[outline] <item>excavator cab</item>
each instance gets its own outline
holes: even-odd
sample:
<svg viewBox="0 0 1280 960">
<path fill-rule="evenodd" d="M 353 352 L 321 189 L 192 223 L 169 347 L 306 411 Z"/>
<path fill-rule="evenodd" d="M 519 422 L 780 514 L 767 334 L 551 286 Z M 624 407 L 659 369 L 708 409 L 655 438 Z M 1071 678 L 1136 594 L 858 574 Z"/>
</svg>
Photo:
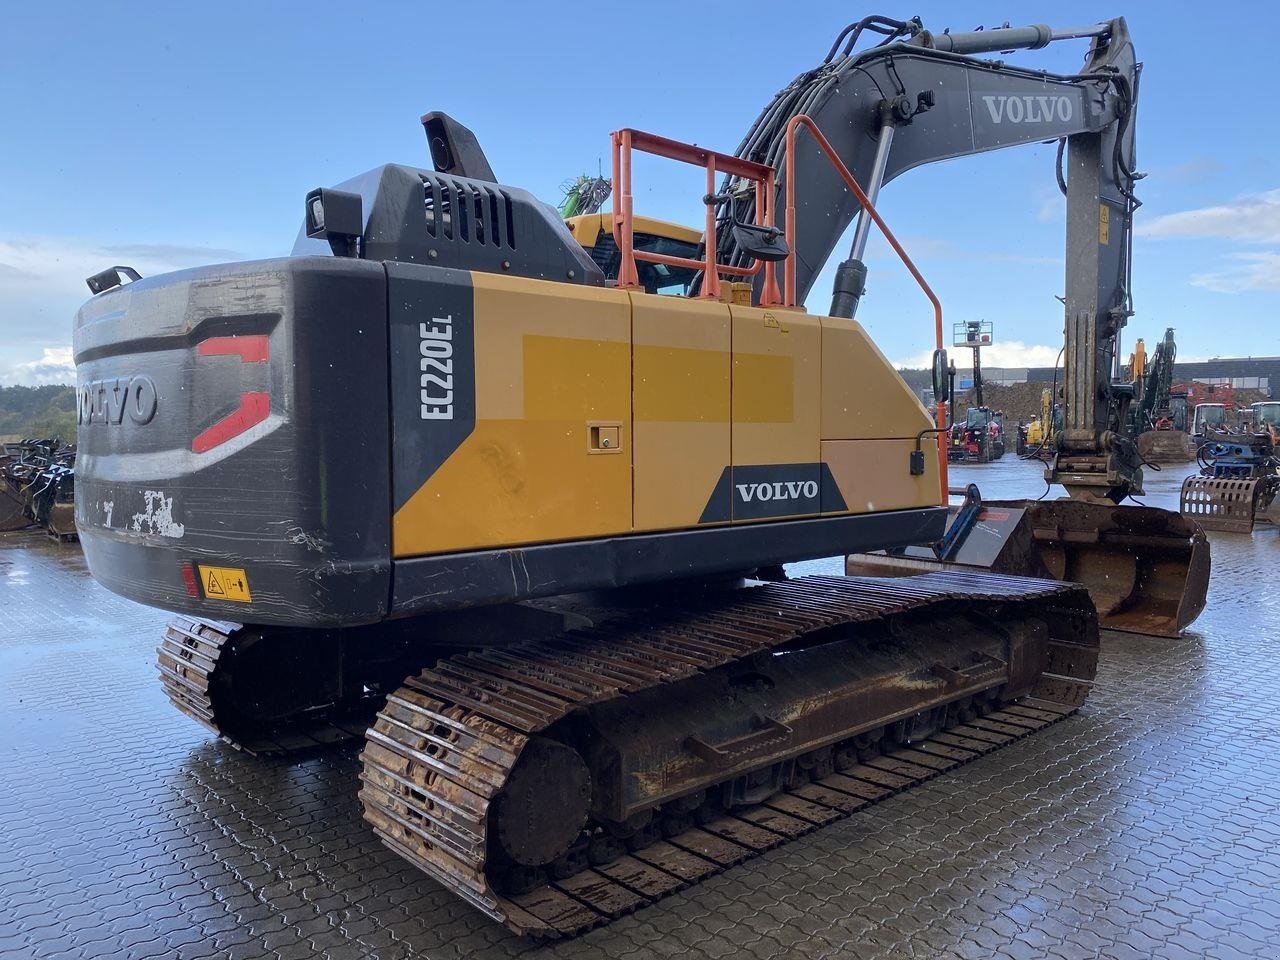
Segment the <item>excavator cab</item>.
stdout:
<svg viewBox="0 0 1280 960">
<path fill-rule="evenodd" d="M 636 250 L 678 258 L 696 259 L 702 255 L 702 234 L 698 231 L 675 223 L 637 216 L 634 221 L 634 242 Z M 607 282 L 618 278 L 622 256 L 614 237 L 613 217 L 608 213 L 595 213 L 568 218 L 565 222 L 573 236 L 583 247 L 602 271 Z M 637 264 L 641 285 L 647 293 L 687 296 L 698 272 L 689 267 L 642 261 Z"/>
</svg>

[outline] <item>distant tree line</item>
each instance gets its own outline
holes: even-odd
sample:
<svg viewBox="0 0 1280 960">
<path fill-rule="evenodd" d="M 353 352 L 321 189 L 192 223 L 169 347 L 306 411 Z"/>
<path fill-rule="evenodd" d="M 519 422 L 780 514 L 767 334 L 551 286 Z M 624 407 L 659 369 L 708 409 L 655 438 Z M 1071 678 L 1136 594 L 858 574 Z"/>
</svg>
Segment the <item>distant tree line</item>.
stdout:
<svg viewBox="0 0 1280 960">
<path fill-rule="evenodd" d="M 23 437 L 59 437 L 68 442 L 75 442 L 77 417 L 75 388 L 69 385 L 49 385 L 33 387 L 14 385 L 0 388 L 0 435 L 15 435 Z"/>
</svg>

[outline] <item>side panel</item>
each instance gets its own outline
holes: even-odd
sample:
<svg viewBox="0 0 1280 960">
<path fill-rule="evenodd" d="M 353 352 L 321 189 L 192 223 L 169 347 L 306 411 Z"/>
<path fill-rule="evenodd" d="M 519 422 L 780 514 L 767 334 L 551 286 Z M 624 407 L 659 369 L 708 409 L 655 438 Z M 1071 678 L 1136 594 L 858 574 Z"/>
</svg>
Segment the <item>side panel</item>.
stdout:
<svg viewBox="0 0 1280 960">
<path fill-rule="evenodd" d="M 393 554 L 398 558 L 463 550 L 598 537 L 632 530 L 630 304 L 625 292 L 407 264 L 389 264 L 396 511 L 393 520 Z M 449 374 L 434 368 L 424 402 L 422 364 L 445 328 L 438 318 L 452 315 L 448 328 L 455 342 L 469 342 L 471 357 L 460 351 Z M 468 390 L 474 394 L 474 424 L 464 423 Z M 452 409 L 443 401 L 452 388 Z M 461 291 L 470 286 L 469 303 Z"/>
<path fill-rule="evenodd" d="M 930 435 L 926 440 L 925 472 L 917 477 L 910 474 L 909 457 L 915 440 L 881 439 L 823 441 L 821 445 L 823 466 L 852 513 L 870 513 L 936 505 L 939 498 L 936 448 Z"/>
<path fill-rule="evenodd" d="M 822 505 L 824 513 L 842 512 L 865 513 L 937 504 L 938 500 L 936 441 L 931 433 L 924 438 L 925 474 L 911 476 L 909 458 L 919 432 L 934 426 L 929 413 L 856 321 L 822 316 L 820 320 L 822 345 L 821 458 L 827 481 L 839 491 L 843 506 L 832 497 Z"/>
<path fill-rule="evenodd" d="M 733 342 L 731 520 L 755 520 L 812 515 L 821 511 L 822 473 L 819 460 L 821 376 L 821 339 L 818 319 L 796 311 L 771 311 L 753 307 L 731 306 Z"/>
<path fill-rule="evenodd" d="M 821 438 L 827 440 L 894 438 L 913 438 L 922 430 L 934 426 L 930 414 L 859 324 L 852 320 L 821 316 L 822 363 Z M 934 449 L 937 443 L 929 436 L 929 448 Z"/>
<path fill-rule="evenodd" d="M 730 391 L 731 369 L 729 308 L 721 303 L 633 293 L 633 361 L 635 530 L 668 529 L 695 525 L 709 508 L 708 499 L 715 490 L 715 509 L 728 519 L 730 490 L 716 484 L 730 462 Z"/>
</svg>

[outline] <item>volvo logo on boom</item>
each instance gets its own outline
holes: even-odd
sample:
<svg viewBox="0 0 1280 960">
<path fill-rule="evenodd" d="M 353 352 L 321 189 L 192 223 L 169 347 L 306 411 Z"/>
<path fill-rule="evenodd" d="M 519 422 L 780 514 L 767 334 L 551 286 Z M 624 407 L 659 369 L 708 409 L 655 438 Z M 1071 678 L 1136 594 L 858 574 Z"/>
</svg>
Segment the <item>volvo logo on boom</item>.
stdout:
<svg viewBox="0 0 1280 960">
<path fill-rule="evenodd" d="M 1041 96 L 1029 95 L 1017 96 L 995 95 L 986 95 L 982 97 L 993 123 L 1038 123 L 1054 121 L 1069 122 L 1073 116 L 1073 104 L 1070 98 L 1063 96 Z"/>
<path fill-rule="evenodd" d="M 82 425 L 97 423 L 120 425 L 126 416 L 132 423 L 143 425 L 150 423 L 155 416 L 158 406 L 158 395 L 153 381 L 145 375 L 89 381 L 80 387 L 78 395 L 78 423 Z"/>
</svg>

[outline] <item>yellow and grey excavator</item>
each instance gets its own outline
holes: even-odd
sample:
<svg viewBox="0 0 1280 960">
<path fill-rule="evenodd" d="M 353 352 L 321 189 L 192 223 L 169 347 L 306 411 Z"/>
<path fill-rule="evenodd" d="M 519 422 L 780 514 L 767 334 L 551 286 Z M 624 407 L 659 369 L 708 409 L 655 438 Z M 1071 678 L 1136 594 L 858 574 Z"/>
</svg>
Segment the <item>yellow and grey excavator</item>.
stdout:
<svg viewBox="0 0 1280 960">
<path fill-rule="evenodd" d="M 1113 495 L 1136 488 L 1137 464 L 1112 437 L 1124 405 L 1105 375 L 1126 304 L 1136 63 L 1123 19 L 1067 32 L 1038 27 L 934 35 L 917 22 L 873 17 L 847 27 L 822 65 L 801 75 L 772 102 L 734 155 L 623 129 L 614 136 L 614 213 L 573 222 L 495 176 L 472 133 L 441 113 L 424 117 L 434 169 L 391 164 L 304 197 L 305 222 L 292 256 L 140 278 L 124 267 L 95 274 L 75 327 L 80 417 L 76 518 L 91 573 L 114 592 L 177 613 L 159 647 L 160 677 L 173 704 L 229 742 L 260 755 L 362 738 L 363 814 L 385 844 L 484 912 L 523 934 L 571 936 L 1059 720 L 1084 701 L 1096 669 L 1099 619 L 1080 585 L 953 570 L 906 578 L 784 577 L 782 563 L 941 540 L 948 516 L 934 421 L 854 319 L 862 250 L 880 183 L 925 161 L 1065 136 L 1068 144 L 1070 370 L 1054 475 Z M 634 149 L 695 163 L 708 171 L 704 231 L 677 231 L 634 215 L 629 160 Z M 1088 37 L 1085 69 L 1067 77 L 1013 67 L 979 54 Z M 827 317 L 797 308 L 856 210 L 867 210 Z"/>
</svg>

